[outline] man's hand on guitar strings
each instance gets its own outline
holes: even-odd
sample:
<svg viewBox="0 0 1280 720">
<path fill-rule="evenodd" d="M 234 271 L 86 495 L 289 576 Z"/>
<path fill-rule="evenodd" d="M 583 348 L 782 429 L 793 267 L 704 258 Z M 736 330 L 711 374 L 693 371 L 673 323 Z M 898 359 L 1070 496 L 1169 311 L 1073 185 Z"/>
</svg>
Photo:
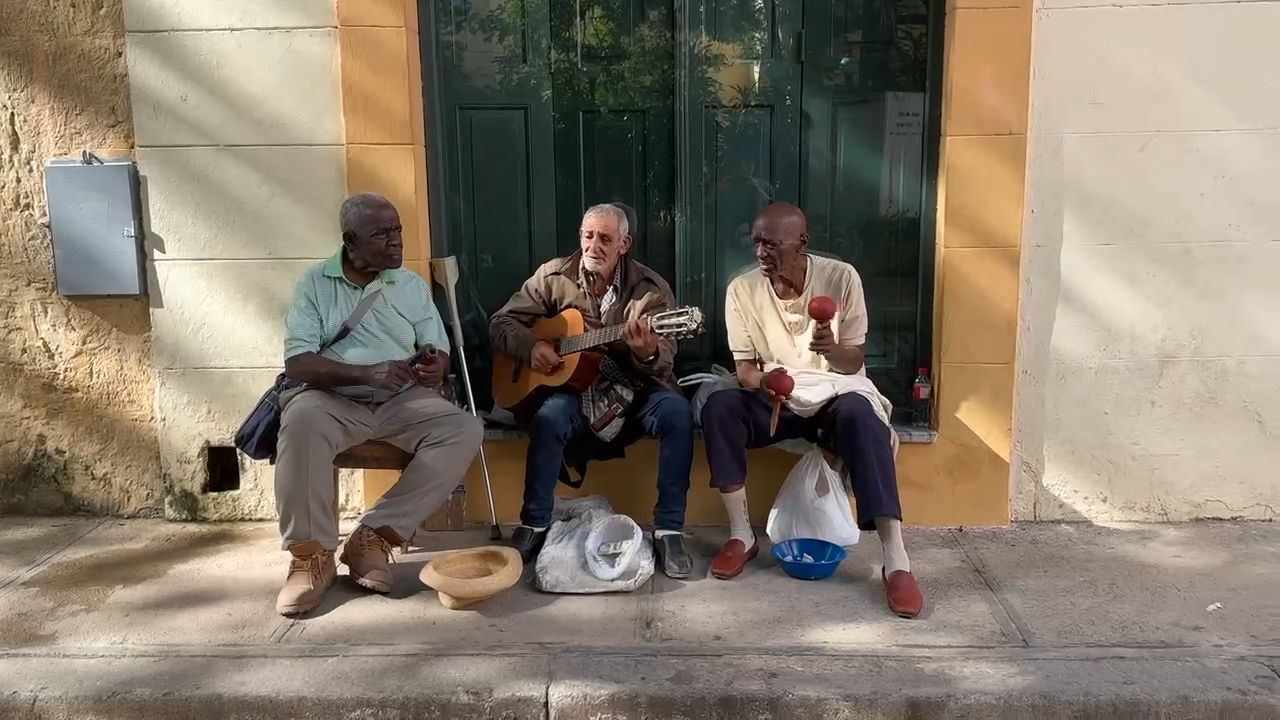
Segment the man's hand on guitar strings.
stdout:
<svg viewBox="0 0 1280 720">
<path fill-rule="evenodd" d="M 642 361 L 646 361 L 654 356 L 658 348 L 659 337 L 653 331 L 648 318 L 637 318 L 627 322 L 623 330 L 623 339 L 637 358 Z"/>
<path fill-rule="evenodd" d="M 551 343 L 545 340 L 539 340 L 531 349 L 529 361 L 530 368 L 534 371 L 545 374 L 550 374 L 556 370 L 564 363 Z"/>
</svg>

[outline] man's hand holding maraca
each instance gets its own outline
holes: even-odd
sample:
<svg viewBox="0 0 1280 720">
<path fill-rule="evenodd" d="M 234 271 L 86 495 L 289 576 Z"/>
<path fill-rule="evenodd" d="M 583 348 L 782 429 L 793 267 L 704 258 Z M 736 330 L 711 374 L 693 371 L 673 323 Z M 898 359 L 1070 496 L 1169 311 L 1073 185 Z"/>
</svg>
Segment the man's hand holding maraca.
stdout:
<svg viewBox="0 0 1280 720">
<path fill-rule="evenodd" d="M 769 430 L 770 436 L 775 435 L 782 407 L 785 401 L 794 391 L 794 379 L 781 367 L 761 375 L 759 388 L 769 400 L 772 409 Z"/>
<path fill-rule="evenodd" d="M 809 316 L 815 320 L 815 328 L 811 338 L 810 350 L 825 357 L 833 370 L 840 373 L 851 374 L 858 372 L 862 368 L 865 358 L 862 348 L 838 345 L 831 323 L 836 314 L 837 308 L 835 301 L 826 295 L 812 298 L 808 307 Z"/>
<path fill-rule="evenodd" d="M 419 350 L 411 360 L 411 365 L 416 371 L 418 385 L 429 388 L 438 388 L 443 385 L 450 366 L 448 354 L 438 351 L 434 346 L 428 345 Z"/>
</svg>

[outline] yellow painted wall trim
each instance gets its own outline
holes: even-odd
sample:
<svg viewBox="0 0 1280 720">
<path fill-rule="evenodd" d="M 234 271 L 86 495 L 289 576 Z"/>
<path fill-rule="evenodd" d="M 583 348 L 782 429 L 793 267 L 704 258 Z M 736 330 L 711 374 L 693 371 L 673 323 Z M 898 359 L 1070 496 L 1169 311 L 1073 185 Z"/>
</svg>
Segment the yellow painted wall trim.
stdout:
<svg viewBox="0 0 1280 720">
<path fill-rule="evenodd" d="M 413 138 L 409 91 L 408 32 L 403 28 L 359 27 L 339 27 L 342 105 L 346 142 L 364 144 L 412 144 Z"/>
<path fill-rule="evenodd" d="M 403 0 L 337 0 L 337 16 L 339 27 L 381 27 L 406 28 L 406 13 L 412 13 L 416 20 L 416 6 Z"/>
<path fill-rule="evenodd" d="M 939 189 L 937 261 L 935 283 L 935 410 L 939 441 L 919 458 L 926 466 L 899 473 L 904 477 L 926 477 L 934 481 L 925 506 L 940 524 L 963 524 L 963 516 L 975 515 L 1000 525 L 1009 522 L 1010 457 L 1025 179 L 1032 16 L 1029 0 L 955 0 L 948 8 Z M 955 508 L 977 504 L 963 512 Z"/>
<path fill-rule="evenodd" d="M 339 52 L 345 143 L 347 193 L 370 192 L 385 194 L 398 208 L 404 230 L 406 256 L 405 267 L 429 280 L 430 242 L 422 87 L 416 3 L 411 0 L 338 0 Z M 364 471 L 362 480 L 365 503 L 369 507 L 398 477 L 397 473 L 385 471 Z"/>
</svg>

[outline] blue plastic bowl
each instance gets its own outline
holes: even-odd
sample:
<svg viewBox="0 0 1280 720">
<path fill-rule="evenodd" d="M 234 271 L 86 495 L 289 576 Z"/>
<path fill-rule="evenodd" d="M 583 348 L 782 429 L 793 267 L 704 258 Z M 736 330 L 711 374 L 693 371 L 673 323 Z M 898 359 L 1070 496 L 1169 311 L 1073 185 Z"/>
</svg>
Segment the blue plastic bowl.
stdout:
<svg viewBox="0 0 1280 720">
<path fill-rule="evenodd" d="M 824 540 L 807 538 L 795 538 L 776 544 L 772 547 L 772 554 L 786 573 L 792 577 L 804 580 L 819 580 L 832 576 L 847 555 L 844 548 Z"/>
</svg>

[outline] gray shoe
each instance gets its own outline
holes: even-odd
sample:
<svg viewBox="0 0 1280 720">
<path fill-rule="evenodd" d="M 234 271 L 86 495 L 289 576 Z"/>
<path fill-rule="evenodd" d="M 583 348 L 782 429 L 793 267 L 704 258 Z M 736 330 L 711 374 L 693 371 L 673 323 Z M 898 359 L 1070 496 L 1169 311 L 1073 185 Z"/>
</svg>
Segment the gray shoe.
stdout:
<svg viewBox="0 0 1280 720">
<path fill-rule="evenodd" d="M 668 577 L 675 579 L 686 579 L 692 574 L 692 564 L 691 559 L 685 547 L 683 535 L 676 533 L 654 538 L 654 547 L 657 564 Z"/>
</svg>

